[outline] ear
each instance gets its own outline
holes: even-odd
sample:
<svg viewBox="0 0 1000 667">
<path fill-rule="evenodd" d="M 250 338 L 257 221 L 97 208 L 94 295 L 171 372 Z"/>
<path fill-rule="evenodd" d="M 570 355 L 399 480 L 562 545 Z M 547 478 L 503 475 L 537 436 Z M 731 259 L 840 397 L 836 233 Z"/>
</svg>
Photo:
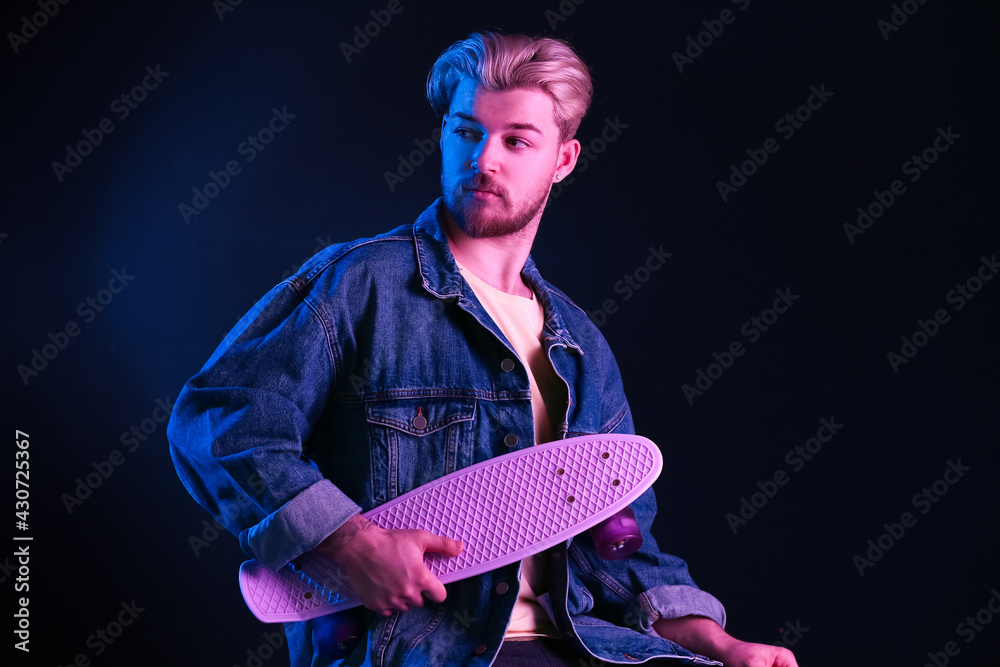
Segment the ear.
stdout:
<svg viewBox="0 0 1000 667">
<path fill-rule="evenodd" d="M 574 169 L 581 151 L 581 145 L 579 141 L 575 139 L 571 139 L 561 144 L 558 151 L 555 172 L 553 178 L 554 182 L 563 181 Z"/>
</svg>

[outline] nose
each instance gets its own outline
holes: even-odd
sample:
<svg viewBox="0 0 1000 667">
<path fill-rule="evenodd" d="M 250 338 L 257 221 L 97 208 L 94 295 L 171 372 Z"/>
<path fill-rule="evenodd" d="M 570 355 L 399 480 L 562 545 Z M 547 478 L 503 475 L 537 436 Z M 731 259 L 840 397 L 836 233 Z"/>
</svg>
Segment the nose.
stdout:
<svg viewBox="0 0 1000 667">
<path fill-rule="evenodd" d="M 488 136 L 484 136 L 480 141 L 475 150 L 472 156 L 471 166 L 475 170 L 482 173 L 494 173 L 498 170 L 500 163 L 499 151 L 502 149 L 498 146 L 499 141 L 495 140 Z"/>
</svg>

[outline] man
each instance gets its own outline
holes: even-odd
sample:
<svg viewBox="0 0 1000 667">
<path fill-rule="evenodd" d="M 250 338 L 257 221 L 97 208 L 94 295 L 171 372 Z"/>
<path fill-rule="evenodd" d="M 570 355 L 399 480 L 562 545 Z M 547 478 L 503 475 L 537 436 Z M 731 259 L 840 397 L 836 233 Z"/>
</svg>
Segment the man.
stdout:
<svg viewBox="0 0 1000 667">
<path fill-rule="evenodd" d="M 377 528 L 358 514 L 457 469 L 533 443 L 582 434 L 634 431 L 617 366 L 598 328 L 566 296 L 541 279 L 529 254 L 551 186 L 573 171 L 581 146 L 573 137 L 589 104 L 592 89 L 586 67 L 568 46 L 556 40 L 486 33 L 456 43 L 439 58 L 428 79 L 428 98 L 442 117 L 442 197 L 414 222 L 384 235 L 326 248 L 268 294 L 243 318 L 178 398 L 168 432 L 177 471 L 194 497 L 237 535 L 244 550 L 274 570 L 312 548 L 341 565 L 367 608 L 359 616 L 366 633 L 343 665 L 579 664 L 579 660 L 705 662 L 696 652 L 732 665 L 795 666 L 787 649 L 739 642 L 722 631 L 726 614 L 718 600 L 695 587 L 683 561 L 659 552 L 649 530 L 656 508 L 652 489 L 632 505 L 646 542 L 637 554 L 621 561 L 603 561 L 586 535 L 515 565 L 444 587 L 422 564 L 425 551 L 457 556 L 463 545 L 449 536 Z M 293 666 L 339 664 L 331 646 L 332 616 L 286 626 Z"/>
</svg>

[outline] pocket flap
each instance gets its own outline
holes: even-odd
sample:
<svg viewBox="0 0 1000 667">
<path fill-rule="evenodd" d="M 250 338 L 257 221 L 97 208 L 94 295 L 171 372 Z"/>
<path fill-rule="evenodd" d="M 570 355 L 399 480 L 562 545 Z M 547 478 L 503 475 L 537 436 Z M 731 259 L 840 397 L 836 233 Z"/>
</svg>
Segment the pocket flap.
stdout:
<svg viewBox="0 0 1000 667">
<path fill-rule="evenodd" d="M 388 426 L 415 436 L 424 436 L 454 423 L 471 420 L 475 418 L 476 402 L 475 398 L 458 398 L 424 397 L 370 402 L 366 403 L 366 417 L 368 422 Z"/>
</svg>

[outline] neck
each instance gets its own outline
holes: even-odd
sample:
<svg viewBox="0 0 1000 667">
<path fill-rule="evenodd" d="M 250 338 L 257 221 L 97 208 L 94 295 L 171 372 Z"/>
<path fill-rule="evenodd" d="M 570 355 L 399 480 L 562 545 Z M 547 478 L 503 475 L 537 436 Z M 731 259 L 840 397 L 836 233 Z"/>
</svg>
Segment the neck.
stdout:
<svg viewBox="0 0 1000 667">
<path fill-rule="evenodd" d="M 534 220 L 517 233 L 501 237 L 485 238 L 473 238 L 458 226 L 449 212 L 445 208 L 445 230 L 451 251 L 459 263 L 489 285 L 507 293 L 525 297 L 531 297 L 531 290 L 524 282 L 520 273 L 529 254 L 538 226 L 539 220 Z"/>
</svg>

